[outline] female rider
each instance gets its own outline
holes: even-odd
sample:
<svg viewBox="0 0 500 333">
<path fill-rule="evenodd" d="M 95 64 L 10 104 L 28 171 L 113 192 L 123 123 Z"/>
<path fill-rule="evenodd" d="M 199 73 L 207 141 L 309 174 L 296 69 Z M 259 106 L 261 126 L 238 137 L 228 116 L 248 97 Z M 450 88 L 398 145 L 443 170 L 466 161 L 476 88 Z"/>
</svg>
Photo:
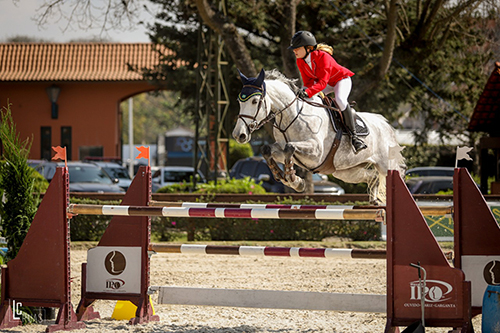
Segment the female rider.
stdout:
<svg viewBox="0 0 500 333">
<path fill-rule="evenodd" d="M 351 133 L 351 141 L 356 153 L 366 148 L 366 144 L 357 136 L 354 118 L 354 110 L 349 106 L 348 99 L 352 85 L 351 77 L 355 74 L 348 69 L 338 64 L 332 55 L 333 51 L 332 47 L 323 43 L 317 44 L 314 36 L 311 32 L 305 31 L 299 31 L 292 37 L 289 49 L 292 49 L 297 59 L 296 61 L 303 80 L 304 86 L 298 93 L 299 97 L 304 98 L 309 98 L 321 91 L 326 95 L 332 92 L 335 92 L 335 100 L 338 106 L 343 113 L 345 122 Z"/>
</svg>

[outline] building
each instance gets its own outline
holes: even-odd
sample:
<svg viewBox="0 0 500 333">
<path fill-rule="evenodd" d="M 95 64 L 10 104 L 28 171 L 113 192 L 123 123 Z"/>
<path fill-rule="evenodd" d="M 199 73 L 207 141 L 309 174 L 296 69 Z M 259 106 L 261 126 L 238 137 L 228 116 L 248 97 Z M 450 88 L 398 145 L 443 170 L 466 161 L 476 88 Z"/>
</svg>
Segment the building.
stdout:
<svg viewBox="0 0 500 333">
<path fill-rule="evenodd" d="M 125 44 L 121 43 L 5 43 L 0 45 L 0 107 L 6 107 L 10 104 L 12 115 L 21 139 L 33 138 L 30 159 L 50 159 L 53 154 L 51 146 L 66 146 L 68 160 L 80 160 L 90 156 L 122 156 L 121 130 L 122 122 L 120 106 L 121 102 L 135 95 L 156 89 L 142 75 L 130 68 L 152 68 L 159 63 L 158 47 L 148 43 Z"/>
</svg>

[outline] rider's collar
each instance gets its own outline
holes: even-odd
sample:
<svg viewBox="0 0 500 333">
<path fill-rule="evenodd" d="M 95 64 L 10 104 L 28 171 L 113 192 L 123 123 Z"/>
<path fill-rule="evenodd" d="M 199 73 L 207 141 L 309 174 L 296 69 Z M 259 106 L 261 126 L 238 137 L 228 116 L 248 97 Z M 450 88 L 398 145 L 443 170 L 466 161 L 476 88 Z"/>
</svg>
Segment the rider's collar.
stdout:
<svg viewBox="0 0 500 333">
<path fill-rule="evenodd" d="M 263 82 L 261 87 L 256 86 L 252 85 L 244 85 L 241 91 L 238 96 L 238 100 L 242 102 L 245 102 L 252 97 L 258 95 L 260 95 L 265 98 L 266 90 L 265 82 Z"/>
</svg>

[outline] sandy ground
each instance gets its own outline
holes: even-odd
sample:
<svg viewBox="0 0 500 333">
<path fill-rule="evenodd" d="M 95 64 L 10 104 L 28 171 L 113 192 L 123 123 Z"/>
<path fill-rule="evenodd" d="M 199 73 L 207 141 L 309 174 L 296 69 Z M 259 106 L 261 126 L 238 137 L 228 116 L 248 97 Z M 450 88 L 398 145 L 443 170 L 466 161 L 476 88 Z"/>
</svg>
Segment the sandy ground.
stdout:
<svg viewBox="0 0 500 333">
<path fill-rule="evenodd" d="M 151 262 L 151 284 L 158 286 L 166 285 L 173 286 L 283 290 L 386 294 L 385 277 L 386 273 L 385 260 L 347 260 L 312 258 L 294 258 L 164 254 L 155 254 Z M 156 312 L 160 317 L 160 322 L 143 325 L 131 326 L 125 321 L 110 319 L 116 302 L 110 301 L 97 301 L 94 308 L 100 312 L 102 320 L 86 321 L 87 329 L 72 331 L 81 333 L 86 332 L 175 332 L 180 333 L 205 332 L 384 332 L 386 314 L 342 312 L 285 310 L 165 305 L 157 304 L 157 296 L 153 295 L 153 302 Z M 72 298 L 75 309 L 80 297 L 81 263 L 86 261 L 86 251 L 76 250 L 71 253 L 73 283 L 72 288 Z M 22 327 L 5 330 L 1 332 L 45 332 L 46 325 L 29 325 Z M 481 332 L 480 315 L 473 320 L 475 332 Z M 427 328 L 426 332 L 448 332 L 447 328 Z"/>
</svg>

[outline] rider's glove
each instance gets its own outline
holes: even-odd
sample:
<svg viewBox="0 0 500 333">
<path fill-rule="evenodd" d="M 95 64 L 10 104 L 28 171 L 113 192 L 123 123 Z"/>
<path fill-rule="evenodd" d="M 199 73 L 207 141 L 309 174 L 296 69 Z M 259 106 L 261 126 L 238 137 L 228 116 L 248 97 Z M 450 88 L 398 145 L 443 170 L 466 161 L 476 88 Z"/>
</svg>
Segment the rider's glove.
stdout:
<svg viewBox="0 0 500 333">
<path fill-rule="evenodd" d="M 297 95 L 299 98 L 304 99 L 309 98 L 309 97 L 306 91 L 305 92 L 305 88 L 303 88 L 298 90 Z"/>
</svg>

